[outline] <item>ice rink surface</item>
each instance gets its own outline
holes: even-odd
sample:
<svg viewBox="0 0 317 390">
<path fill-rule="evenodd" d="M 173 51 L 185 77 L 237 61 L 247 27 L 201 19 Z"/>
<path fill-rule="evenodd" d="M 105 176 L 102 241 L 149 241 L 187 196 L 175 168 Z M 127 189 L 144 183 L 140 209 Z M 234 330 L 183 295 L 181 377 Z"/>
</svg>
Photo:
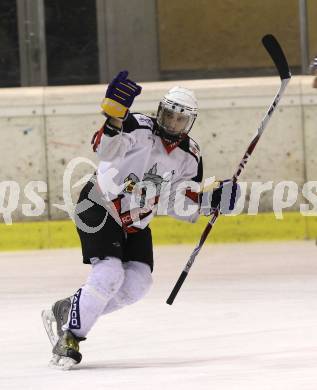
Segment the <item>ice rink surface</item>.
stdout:
<svg viewBox="0 0 317 390">
<path fill-rule="evenodd" d="M 0 276 L 0 389 L 63 390 L 109 389 L 114 390 L 180 390 L 184 389 L 247 390 L 317 390 L 317 248 L 313 242 L 289 242 L 281 243 L 208 245 L 202 250 L 173 306 L 168 306 L 165 302 L 193 247 L 189 246 L 157 247 L 153 289 L 144 300 L 134 305 L 101 318 L 81 347 L 84 361 L 72 371 L 64 372 L 48 368 L 51 348 L 41 321 L 40 312 L 57 300 L 73 293 L 85 279 L 90 266 L 81 264 L 80 250 L 57 250 L 0 254 L 1 271 Z"/>
</svg>

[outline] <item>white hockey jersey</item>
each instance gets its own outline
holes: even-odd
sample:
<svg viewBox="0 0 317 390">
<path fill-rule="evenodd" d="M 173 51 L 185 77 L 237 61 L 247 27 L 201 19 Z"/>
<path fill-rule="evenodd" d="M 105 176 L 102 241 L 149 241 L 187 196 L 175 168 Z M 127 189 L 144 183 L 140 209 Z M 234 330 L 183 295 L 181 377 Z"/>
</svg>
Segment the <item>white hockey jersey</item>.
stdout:
<svg viewBox="0 0 317 390">
<path fill-rule="evenodd" d="M 110 213 L 123 227 L 129 234 L 146 227 L 155 214 L 168 215 L 193 222 L 198 218 L 198 193 L 203 174 L 202 169 L 202 160 L 197 143 L 187 136 L 179 143 L 174 145 L 166 144 L 157 133 L 157 126 L 156 119 L 139 113 L 130 113 L 128 117 L 123 123 L 123 130 L 118 133 L 105 124 L 96 135 L 94 142 L 94 147 L 100 159 L 97 172 L 97 181 L 99 189 L 107 205 L 106 207 Z"/>
</svg>

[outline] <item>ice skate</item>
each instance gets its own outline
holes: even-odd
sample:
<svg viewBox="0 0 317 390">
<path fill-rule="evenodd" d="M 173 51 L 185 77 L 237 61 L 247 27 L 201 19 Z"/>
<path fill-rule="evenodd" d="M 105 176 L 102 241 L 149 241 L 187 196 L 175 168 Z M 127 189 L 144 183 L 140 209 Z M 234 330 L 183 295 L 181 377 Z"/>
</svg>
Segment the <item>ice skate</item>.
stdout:
<svg viewBox="0 0 317 390">
<path fill-rule="evenodd" d="M 42 311 L 42 318 L 44 326 L 50 341 L 53 347 L 53 356 L 49 364 L 52 367 L 64 370 L 68 370 L 73 366 L 81 361 L 82 356 L 79 352 L 79 341 L 83 341 L 83 338 L 78 338 L 69 331 L 70 330 L 63 331 L 62 327 L 67 322 L 71 304 L 71 298 L 66 298 L 55 303 L 52 307 L 52 309 Z"/>
<path fill-rule="evenodd" d="M 63 333 L 62 326 L 67 322 L 70 308 L 71 306 L 71 301 L 70 297 L 62 300 L 58 301 L 53 305 L 51 309 L 42 311 L 42 318 L 44 326 L 50 341 L 53 347 L 57 344 L 58 339 L 62 336 Z"/>
<path fill-rule="evenodd" d="M 82 355 L 79 351 L 79 342 L 86 339 L 82 338 L 76 337 L 71 331 L 67 330 L 62 332 L 62 336 L 58 340 L 56 344 L 53 348 L 53 356 L 49 364 L 53 368 L 64 370 L 68 370 L 72 368 L 76 364 L 80 363 L 82 359 Z"/>
</svg>

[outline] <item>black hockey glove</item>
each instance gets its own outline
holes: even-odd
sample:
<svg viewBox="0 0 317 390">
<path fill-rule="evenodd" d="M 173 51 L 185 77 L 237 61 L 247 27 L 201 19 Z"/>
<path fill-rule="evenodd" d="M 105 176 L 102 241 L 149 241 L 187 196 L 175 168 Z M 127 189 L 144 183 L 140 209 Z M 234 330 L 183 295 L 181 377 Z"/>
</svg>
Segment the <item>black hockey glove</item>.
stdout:
<svg viewBox="0 0 317 390">
<path fill-rule="evenodd" d="M 231 214 L 237 202 L 241 195 L 241 190 L 239 184 L 229 179 L 222 181 L 220 181 L 218 187 L 211 191 L 201 193 L 200 213 L 208 216 L 212 214 L 220 206 L 220 214 Z"/>
</svg>

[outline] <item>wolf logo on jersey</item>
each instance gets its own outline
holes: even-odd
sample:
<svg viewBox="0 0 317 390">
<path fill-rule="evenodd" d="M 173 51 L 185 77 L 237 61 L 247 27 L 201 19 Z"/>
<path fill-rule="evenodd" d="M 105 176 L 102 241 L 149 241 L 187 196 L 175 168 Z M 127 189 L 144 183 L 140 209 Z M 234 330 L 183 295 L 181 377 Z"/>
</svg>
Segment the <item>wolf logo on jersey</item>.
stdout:
<svg viewBox="0 0 317 390">
<path fill-rule="evenodd" d="M 167 177 L 167 179 L 157 174 L 157 163 L 155 163 L 149 171 L 145 173 L 144 174 L 142 182 L 149 182 L 153 183 L 156 187 L 157 191 L 156 191 L 158 196 L 159 194 L 161 189 L 162 183 L 170 181 L 174 173 L 174 171 L 170 172 L 170 173 Z M 125 187 L 123 191 L 127 193 L 131 193 L 134 189 L 136 184 L 141 182 L 138 177 L 133 173 L 131 173 L 124 179 Z"/>
<path fill-rule="evenodd" d="M 165 178 L 157 174 L 157 163 L 155 163 L 149 171 L 144 173 L 143 179 L 141 182 L 138 177 L 138 176 L 133 173 L 131 173 L 124 179 L 125 187 L 123 191 L 127 193 L 132 193 L 133 191 L 137 192 L 134 194 L 140 196 L 140 207 L 144 208 L 145 206 L 146 191 L 147 183 L 152 183 L 155 187 L 155 197 L 147 202 L 152 206 L 158 202 L 163 183 L 167 183 L 170 182 L 175 172 L 174 169 L 172 172 L 168 172 Z"/>
</svg>

